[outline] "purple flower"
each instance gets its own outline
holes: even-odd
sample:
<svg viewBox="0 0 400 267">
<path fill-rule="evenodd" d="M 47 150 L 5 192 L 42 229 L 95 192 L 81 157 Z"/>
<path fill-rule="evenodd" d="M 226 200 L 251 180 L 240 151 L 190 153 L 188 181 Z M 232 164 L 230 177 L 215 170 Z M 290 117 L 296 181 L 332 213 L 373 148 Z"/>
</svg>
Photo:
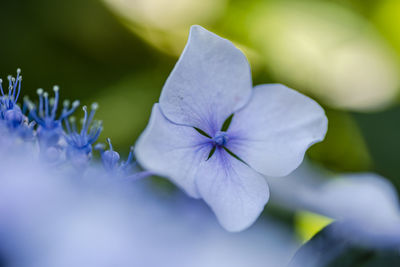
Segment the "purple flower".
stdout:
<svg viewBox="0 0 400 267">
<path fill-rule="evenodd" d="M 37 93 L 39 97 L 39 105 L 37 108 L 34 104 L 27 100 L 29 111 L 30 109 L 30 115 L 38 125 L 37 134 L 39 142 L 43 149 L 47 149 L 49 147 L 55 147 L 59 146 L 60 139 L 63 137 L 64 132 L 62 126 L 62 121 L 69 117 L 76 109 L 79 105 L 79 101 L 75 101 L 72 103 L 72 107 L 69 108 L 69 101 L 64 101 L 62 110 L 61 115 L 57 119 L 57 111 L 59 107 L 59 89 L 58 85 L 53 87 L 54 94 L 54 98 L 50 99 L 48 93 L 43 91 L 43 89 L 38 89 Z"/>
<path fill-rule="evenodd" d="M 132 146 L 126 160 L 120 163 L 120 157 L 119 153 L 114 150 L 111 142 L 110 138 L 107 138 L 107 142 L 109 146 L 109 150 L 105 150 L 105 145 L 101 143 L 97 144 L 94 148 L 100 151 L 102 163 L 105 170 L 110 174 L 116 176 L 128 178 L 132 180 L 137 180 L 145 178 L 149 176 L 153 175 L 153 173 L 148 171 L 140 171 L 137 167 L 137 163 L 134 159 L 134 147 Z M 134 169 L 133 175 L 132 173 L 132 169 Z"/>
<path fill-rule="evenodd" d="M 95 146 L 95 149 L 99 150 L 101 154 L 101 159 L 104 167 L 107 172 L 113 172 L 118 169 L 119 165 L 120 156 L 118 152 L 114 151 L 113 148 L 110 138 L 107 138 L 107 142 L 109 146 L 109 150 L 104 150 L 104 144 L 99 144 Z"/>
<path fill-rule="evenodd" d="M 64 120 L 67 131 L 65 138 L 67 145 L 66 151 L 67 157 L 76 166 L 82 167 L 86 165 L 90 160 L 92 156 L 92 146 L 97 140 L 102 130 L 102 122 L 93 120 L 96 111 L 98 107 L 98 103 L 93 103 L 91 106 L 91 111 L 89 115 L 88 111 L 86 106 L 83 106 L 84 116 L 82 123 L 82 127 L 80 131 L 78 131 L 75 120 L 72 116 L 71 119 L 71 124 L 66 117 Z"/>
<path fill-rule="evenodd" d="M 308 147 L 324 138 L 327 128 L 327 119 L 322 108 L 313 100 L 281 84 L 260 85 L 252 88 L 251 72 L 246 58 L 231 42 L 216 35 L 199 26 L 192 26 L 190 33 L 188 43 L 164 87 L 158 104 L 154 105 L 149 124 L 137 142 L 136 149 L 137 161 L 148 170 L 167 177 L 193 197 L 204 199 L 216 214 L 223 227 L 230 231 L 240 231 L 252 224 L 262 211 L 269 198 L 269 190 L 263 175 L 274 176 L 283 176 L 288 174 L 300 165 Z"/>
<path fill-rule="evenodd" d="M 0 119 L 5 121 L 6 125 L 11 129 L 15 129 L 19 127 L 23 122 L 25 117 L 17 103 L 21 90 L 22 76 L 20 76 L 21 70 L 17 68 L 17 77 L 8 76 L 9 85 L 8 86 L 8 93 L 3 90 L 2 84 L 2 80 L 0 78 L 0 94 L 1 92 L 0 101 Z"/>
<path fill-rule="evenodd" d="M 25 141 L 32 141 L 34 138 L 34 130 L 35 122 L 29 122 L 28 117 L 24 115 L 26 107 L 25 105 L 21 111 L 21 109 L 17 102 L 21 92 L 21 87 L 22 81 L 21 70 L 17 68 L 17 76 L 13 77 L 10 75 L 7 77 L 9 82 L 8 85 L 8 92 L 3 89 L 2 83 L 2 79 L 0 79 L 0 127 L 3 131 L 7 129 L 8 134 L 12 135 L 21 139 Z"/>
</svg>

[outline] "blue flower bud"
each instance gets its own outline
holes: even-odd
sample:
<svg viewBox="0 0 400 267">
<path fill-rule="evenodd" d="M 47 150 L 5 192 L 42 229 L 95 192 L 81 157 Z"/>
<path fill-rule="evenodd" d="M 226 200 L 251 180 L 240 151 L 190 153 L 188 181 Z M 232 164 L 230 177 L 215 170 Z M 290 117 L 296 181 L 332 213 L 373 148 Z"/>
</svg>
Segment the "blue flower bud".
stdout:
<svg viewBox="0 0 400 267">
<path fill-rule="evenodd" d="M 16 128 L 20 126 L 22 122 L 24 117 L 21 111 L 18 107 L 18 106 L 13 107 L 15 108 L 6 111 L 4 115 L 4 118 L 8 127 L 11 128 Z"/>
<path fill-rule="evenodd" d="M 107 141 L 109 145 L 109 150 L 104 151 L 101 155 L 102 160 L 104 168 L 108 171 L 113 171 L 117 169 L 118 167 L 118 163 L 120 159 L 120 156 L 118 152 L 114 151 L 112 146 L 110 138 L 107 138 Z"/>
</svg>

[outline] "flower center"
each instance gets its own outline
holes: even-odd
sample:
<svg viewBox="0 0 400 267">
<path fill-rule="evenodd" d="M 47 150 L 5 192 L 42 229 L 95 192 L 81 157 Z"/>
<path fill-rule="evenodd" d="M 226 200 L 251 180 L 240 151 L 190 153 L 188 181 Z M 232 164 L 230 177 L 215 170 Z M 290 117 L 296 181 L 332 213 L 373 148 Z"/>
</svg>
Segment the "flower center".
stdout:
<svg viewBox="0 0 400 267">
<path fill-rule="evenodd" d="M 223 146 L 226 145 L 229 140 L 229 138 L 226 132 L 222 131 L 218 131 L 212 139 L 215 145 L 219 146 Z"/>
</svg>

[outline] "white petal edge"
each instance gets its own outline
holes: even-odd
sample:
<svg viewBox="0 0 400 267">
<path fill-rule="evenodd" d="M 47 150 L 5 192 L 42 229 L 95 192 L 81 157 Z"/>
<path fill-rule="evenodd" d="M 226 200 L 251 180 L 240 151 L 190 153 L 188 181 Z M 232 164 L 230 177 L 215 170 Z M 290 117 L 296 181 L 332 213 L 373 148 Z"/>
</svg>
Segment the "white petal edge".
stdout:
<svg viewBox="0 0 400 267">
<path fill-rule="evenodd" d="M 251 95 L 252 83 L 250 67 L 246 58 L 242 52 L 238 49 L 228 40 L 208 31 L 200 26 L 191 26 L 188 42 L 183 52 L 165 84 L 160 97 L 160 106 L 163 113 L 167 118 L 175 123 L 199 128 L 211 135 L 220 129 L 225 119 L 234 112 L 244 106 L 248 101 Z"/>
</svg>

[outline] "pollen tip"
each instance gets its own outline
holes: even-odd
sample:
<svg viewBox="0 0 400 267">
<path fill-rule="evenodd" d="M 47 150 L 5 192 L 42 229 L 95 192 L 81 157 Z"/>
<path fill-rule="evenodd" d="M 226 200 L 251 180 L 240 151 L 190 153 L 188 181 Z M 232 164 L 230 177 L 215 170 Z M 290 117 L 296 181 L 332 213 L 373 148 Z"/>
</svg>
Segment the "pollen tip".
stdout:
<svg viewBox="0 0 400 267">
<path fill-rule="evenodd" d="M 46 99 L 48 97 L 48 93 L 46 92 L 44 92 L 43 95 Z"/>
<path fill-rule="evenodd" d="M 75 100 L 72 104 L 73 109 L 74 108 L 76 108 L 80 105 L 80 101 L 79 100 Z"/>
<path fill-rule="evenodd" d="M 56 92 L 60 91 L 59 90 L 59 86 L 58 85 L 54 85 L 53 87 L 53 91 Z"/>
<path fill-rule="evenodd" d="M 87 106 L 85 104 L 82 108 L 82 110 L 86 112 L 87 110 Z"/>
<path fill-rule="evenodd" d="M 66 109 L 69 105 L 70 103 L 70 101 L 66 99 L 66 100 L 63 101 L 63 105 Z"/>
<path fill-rule="evenodd" d="M 20 74 L 21 73 L 21 69 L 19 68 L 17 68 L 17 74 Z"/>
<path fill-rule="evenodd" d="M 97 102 L 93 102 L 95 103 L 92 103 L 91 108 L 93 110 L 97 110 L 99 106 Z"/>
<path fill-rule="evenodd" d="M 37 89 L 37 93 L 39 96 L 43 94 L 43 92 L 44 92 L 42 88 L 38 88 L 40 89 Z"/>
<path fill-rule="evenodd" d="M 73 116 L 72 115 L 69 119 L 71 123 L 74 123 L 76 120 L 77 119 Z"/>
<path fill-rule="evenodd" d="M 27 106 L 29 110 L 31 110 L 35 109 L 35 105 L 31 102 L 29 102 L 31 101 L 27 102 Z"/>
</svg>

